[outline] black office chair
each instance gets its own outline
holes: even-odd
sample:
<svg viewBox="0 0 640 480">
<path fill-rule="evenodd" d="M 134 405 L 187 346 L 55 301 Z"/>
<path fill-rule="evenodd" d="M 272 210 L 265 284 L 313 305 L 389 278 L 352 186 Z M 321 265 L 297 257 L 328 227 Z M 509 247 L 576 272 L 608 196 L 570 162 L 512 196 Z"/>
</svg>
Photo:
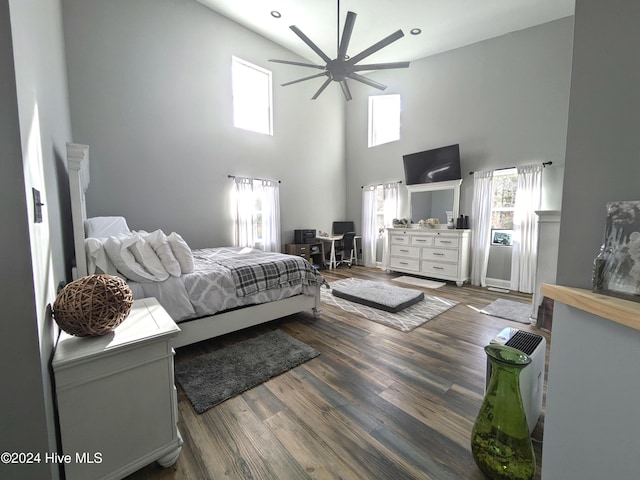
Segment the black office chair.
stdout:
<svg viewBox="0 0 640 480">
<path fill-rule="evenodd" d="M 348 265 L 350 269 L 353 263 L 356 263 L 355 246 L 355 242 L 354 238 L 357 234 L 354 232 L 348 232 L 343 235 L 341 245 L 336 252 L 336 255 L 340 257 L 340 259 L 337 264 L 337 266 L 344 264 Z"/>
</svg>

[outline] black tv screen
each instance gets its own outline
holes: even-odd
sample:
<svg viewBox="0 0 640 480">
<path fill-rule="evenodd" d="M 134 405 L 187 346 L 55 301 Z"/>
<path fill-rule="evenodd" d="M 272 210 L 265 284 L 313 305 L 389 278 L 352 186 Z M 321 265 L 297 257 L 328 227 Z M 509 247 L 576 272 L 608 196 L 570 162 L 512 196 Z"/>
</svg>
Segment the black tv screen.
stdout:
<svg viewBox="0 0 640 480">
<path fill-rule="evenodd" d="M 409 185 L 429 183 L 461 179 L 461 172 L 459 150 L 459 144 L 455 144 L 430 150 L 404 155 L 403 158 L 406 184 Z"/>
</svg>

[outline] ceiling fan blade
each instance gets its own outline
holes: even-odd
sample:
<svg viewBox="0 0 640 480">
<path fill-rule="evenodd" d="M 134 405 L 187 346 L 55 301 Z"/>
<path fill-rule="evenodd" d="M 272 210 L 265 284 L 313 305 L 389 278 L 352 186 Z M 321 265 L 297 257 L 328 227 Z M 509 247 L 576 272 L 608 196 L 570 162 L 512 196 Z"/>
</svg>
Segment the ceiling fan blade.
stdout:
<svg viewBox="0 0 640 480">
<path fill-rule="evenodd" d="M 369 56 L 392 43 L 404 36 L 403 30 L 398 30 L 395 32 L 366 49 L 357 55 L 349 59 L 348 62 L 350 65 L 354 65 L 363 59 Z"/>
<path fill-rule="evenodd" d="M 329 77 L 323 84 L 320 88 L 315 94 L 312 98 L 312 100 L 314 100 L 318 98 L 319 96 L 324 90 L 330 84 L 332 80 Z"/>
<path fill-rule="evenodd" d="M 276 63 L 306 67 L 324 70 L 327 67 L 318 65 L 307 63 L 298 62 L 285 60 L 271 59 L 268 60 L 268 61 Z"/>
<path fill-rule="evenodd" d="M 331 59 L 312 41 L 299 29 L 294 25 L 289 28 L 297 35 L 317 54 L 327 63 L 331 62 Z"/>
<path fill-rule="evenodd" d="M 354 71 L 366 71 L 387 69 L 404 68 L 408 68 L 411 63 L 407 61 L 405 62 L 394 62 L 388 63 L 374 64 L 354 65 L 352 69 Z"/>
<path fill-rule="evenodd" d="M 384 90 L 387 88 L 386 85 L 384 85 L 378 82 L 372 80 L 356 73 L 352 73 L 347 77 L 360 82 L 380 90 Z"/>
<path fill-rule="evenodd" d="M 321 72 L 323 73 L 320 73 L 309 76 L 295 80 L 281 84 L 282 87 L 287 86 L 305 81 L 323 76 L 325 76 L 328 74 L 325 72 Z"/>
<path fill-rule="evenodd" d="M 352 98 L 349 88 L 347 84 L 346 80 L 342 80 L 340 83 L 343 93 L 345 97 L 346 101 L 350 101 Z"/>
<path fill-rule="evenodd" d="M 347 16 L 344 27 L 342 37 L 339 44 L 337 59 L 344 59 L 347 53 L 348 45 L 349 45 L 355 22 L 356 18 L 356 13 L 349 11 L 347 14 Z"/>
</svg>

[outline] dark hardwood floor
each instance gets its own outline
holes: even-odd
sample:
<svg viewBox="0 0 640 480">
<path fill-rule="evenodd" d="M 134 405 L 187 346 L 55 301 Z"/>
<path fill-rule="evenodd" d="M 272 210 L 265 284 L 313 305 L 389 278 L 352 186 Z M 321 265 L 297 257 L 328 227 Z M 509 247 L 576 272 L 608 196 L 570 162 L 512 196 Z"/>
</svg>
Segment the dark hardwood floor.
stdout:
<svg viewBox="0 0 640 480">
<path fill-rule="evenodd" d="M 470 433 L 483 397 L 486 357 L 483 348 L 497 332 L 508 326 L 531 330 L 546 336 L 549 349 L 549 335 L 535 327 L 497 319 L 479 313 L 468 307 L 482 308 L 497 298 L 530 301 L 529 295 L 496 293 L 477 287 L 448 285 L 435 290 L 424 289 L 425 293 L 459 301 L 458 305 L 409 333 L 404 333 L 326 305 L 318 319 L 310 313 L 302 313 L 243 331 L 178 349 L 176 357 L 194 356 L 272 329 L 279 329 L 319 350 L 321 355 L 200 415 L 194 411 L 178 384 L 179 427 L 185 442 L 181 454 L 173 468 L 165 469 L 154 463 L 127 478 L 132 479 L 387 479 L 481 480 L 485 478 L 477 468 L 470 453 Z M 369 268 L 355 266 L 322 272 L 329 282 L 348 276 L 386 281 L 397 275 Z M 544 412 L 533 434 L 538 466 L 535 479 L 540 479 L 540 471 Z"/>
</svg>

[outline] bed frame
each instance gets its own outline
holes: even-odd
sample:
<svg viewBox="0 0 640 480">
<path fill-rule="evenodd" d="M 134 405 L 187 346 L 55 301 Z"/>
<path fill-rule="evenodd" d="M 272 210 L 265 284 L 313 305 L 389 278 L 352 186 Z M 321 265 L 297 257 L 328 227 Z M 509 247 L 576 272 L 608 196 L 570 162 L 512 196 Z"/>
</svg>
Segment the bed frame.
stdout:
<svg viewBox="0 0 640 480">
<path fill-rule="evenodd" d="M 312 310 L 316 317 L 321 312 L 320 297 L 320 286 L 316 286 L 314 295 L 306 295 L 302 294 L 281 300 L 237 309 L 209 316 L 183 321 L 178 324 L 181 331 L 174 341 L 174 347 L 180 347 L 263 323 L 302 311 Z M 72 217 L 76 264 L 73 270 L 73 279 L 88 275 L 84 241 L 85 237 L 84 222 L 87 217 L 86 212 L 85 193 L 89 185 L 89 145 L 67 143 L 67 156 L 72 212 Z"/>
</svg>

